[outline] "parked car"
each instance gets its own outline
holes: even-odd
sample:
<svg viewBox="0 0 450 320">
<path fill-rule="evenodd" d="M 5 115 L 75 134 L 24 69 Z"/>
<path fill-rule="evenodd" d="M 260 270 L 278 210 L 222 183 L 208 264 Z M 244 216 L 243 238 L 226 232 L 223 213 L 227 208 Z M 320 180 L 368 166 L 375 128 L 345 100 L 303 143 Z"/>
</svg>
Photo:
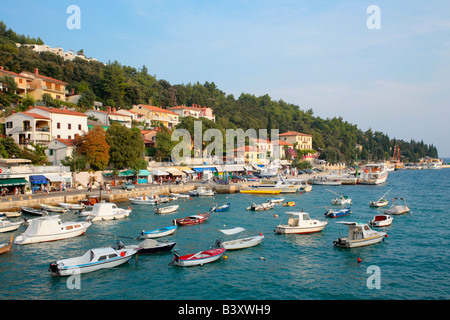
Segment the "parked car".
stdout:
<svg viewBox="0 0 450 320">
<path fill-rule="evenodd" d="M 135 188 L 134 184 L 133 184 L 129 182 L 126 182 L 122 184 L 122 189 L 129 190 L 131 190 Z"/>
</svg>

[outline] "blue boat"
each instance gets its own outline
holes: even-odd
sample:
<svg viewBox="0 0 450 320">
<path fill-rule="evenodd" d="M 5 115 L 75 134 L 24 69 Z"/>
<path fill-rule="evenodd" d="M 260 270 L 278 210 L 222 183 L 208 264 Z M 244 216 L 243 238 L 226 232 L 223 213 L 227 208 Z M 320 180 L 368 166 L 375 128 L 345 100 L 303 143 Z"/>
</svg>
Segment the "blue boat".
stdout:
<svg viewBox="0 0 450 320">
<path fill-rule="evenodd" d="M 157 229 L 149 231 L 142 231 L 140 235 L 141 238 L 149 239 L 150 238 L 156 238 L 166 236 L 174 233 L 177 227 L 178 226 L 168 226 L 168 227 Z"/>
<path fill-rule="evenodd" d="M 221 206 L 219 206 L 216 204 L 211 206 L 211 207 L 210 211 L 214 212 L 218 212 L 227 211 L 229 208 L 230 207 L 230 203 L 227 203 Z"/>
<path fill-rule="evenodd" d="M 326 217 L 332 218 L 336 218 L 349 215 L 351 212 L 351 208 L 349 207 L 350 208 L 345 208 L 338 210 L 329 209 L 324 213 Z"/>
</svg>

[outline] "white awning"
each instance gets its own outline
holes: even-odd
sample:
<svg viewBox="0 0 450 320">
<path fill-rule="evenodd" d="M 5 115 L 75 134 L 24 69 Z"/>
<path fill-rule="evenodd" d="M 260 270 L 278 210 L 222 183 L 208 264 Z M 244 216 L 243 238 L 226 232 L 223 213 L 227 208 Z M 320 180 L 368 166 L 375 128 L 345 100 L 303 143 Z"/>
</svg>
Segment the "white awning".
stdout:
<svg viewBox="0 0 450 320">
<path fill-rule="evenodd" d="M 183 176 L 187 175 L 183 172 L 176 168 L 168 168 L 164 170 L 170 174 L 175 175 L 179 175 Z"/>
<path fill-rule="evenodd" d="M 241 165 L 224 165 L 220 166 L 215 166 L 216 170 L 219 172 L 244 172 L 245 170 L 243 166 Z"/>
<path fill-rule="evenodd" d="M 57 174 L 44 174 L 45 177 L 52 182 L 62 182 L 66 181 L 66 177 L 61 176 L 63 175 Z"/>
</svg>

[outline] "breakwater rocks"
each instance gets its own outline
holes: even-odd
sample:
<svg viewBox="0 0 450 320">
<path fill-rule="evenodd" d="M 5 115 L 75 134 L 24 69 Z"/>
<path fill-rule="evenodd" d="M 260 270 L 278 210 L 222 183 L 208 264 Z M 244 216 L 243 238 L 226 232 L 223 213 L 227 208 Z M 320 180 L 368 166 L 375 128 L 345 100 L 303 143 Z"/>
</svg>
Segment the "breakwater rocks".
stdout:
<svg viewBox="0 0 450 320">
<path fill-rule="evenodd" d="M 191 183 L 184 185 L 137 185 L 134 189 L 130 190 L 115 189 L 111 192 L 101 191 L 97 189 L 90 193 L 85 190 L 80 190 L 57 192 L 51 193 L 48 195 L 37 194 L 14 196 L 10 196 L 2 197 L 0 204 L 0 211 L 15 211 L 20 210 L 20 207 L 37 207 L 41 204 L 58 205 L 58 203 L 77 203 L 91 195 L 101 195 L 101 199 L 110 202 L 122 202 L 126 201 L 130 198 L 153 194 L 160 194 L 181 193 L 190 191 L 202 186 L 215 190 L 216 193 L 221 194 L 237 193 L 243 188 L 255 183 L 240 183 L 225 185 L 210 183 L 198 183 Z"/>
</svg>

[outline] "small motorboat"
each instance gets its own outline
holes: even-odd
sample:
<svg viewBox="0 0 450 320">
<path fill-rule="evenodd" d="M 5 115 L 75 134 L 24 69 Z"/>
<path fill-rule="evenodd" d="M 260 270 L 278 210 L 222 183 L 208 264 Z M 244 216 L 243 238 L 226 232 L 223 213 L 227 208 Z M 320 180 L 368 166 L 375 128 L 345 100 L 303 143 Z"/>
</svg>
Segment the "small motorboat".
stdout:
<svg viewBox="0 0 450 320">
<path fill-rule="evenodd" d="M 342 185 L 342 182 L 334 179 L 330 179 L 326 177 L 319 177 L 317 178 L 315 177 L 311 179 L 310 178 L 308 182 L 311 184 L 316 185 L 320 185 L 335 186 Z"/>
<path fill-rule="evenodd" d="M 326 217 L 331 218 L 336 218 L 349 215 L 351 213 L 351 209 L 349 206 L 348 208 L 344 208 L 339 210 L 327 209 L 327 210 L 324 214 Z"/>
<path fill-rule="evenodd" d="M 278 197 L 280 198 L 267 199 L 267 202 L 278 203 L 280 203 L 284 201 L 286 199 L 282 197 Z"/>
<path fill-rule="evenodd" d="M 22 213 L 32 215 L 39 216 L 43 216 L 48 215 L 48 212 L 43 210 L 33 208 L 29 207 L 21 207 L 21 209 Z"/>
<path fill-rule="evenodd" d="M 283 207 L 295 207 L 295 202 L 293 201 L 289 201 L 291 202 L 287 202 L 283 203 Z"/>
<path fill-rule="evenodd" d="M 175 252 L 173 260 L 168 264 L 170 265 L 174 264 L 175 265 L 184 267 L 201 265 L 215 261 L 221 258 L 227 249 L 223 248 L 216 248 L 212 249 L 198 252 L 194 254 L 190 254 L 181 256 L 176 253 Z"/>
<path fill-rule="evenodd" d="M 195 196 L 199 196 L 199 194 L 197 190 L 190 190 L 192 191 L 188 191 L 188 193 L 190 197 Z"/>
<path fill-rule="evenodd" d="M 156 238 L 170 235 L 174 233 L 177 228 L 177 226 L 169 226 L 167 227 L 166 227 L 149 231 L 142 231 L 140 235 L 141 238 L 147 239 L 152 238 Z"/>
<path fill-rule="evenodd" d="M 261 204 L 257 204 L 253 202 L 251 206 L 247 207 L 247 210 L 256 211 L 262 211 L 266 210 L 273 209 L 275 205 L 275 203 L 269 202 L 270 200 L 267 202 L 265 202 Z"/>
<path fill-rule="evenodd" d="M 158 204 L 158 198 L 155 198 L 151 196 L 141 196 L 139 197 L 129 198 L 130 202 L 134 204 L 143 204 L 154 205 Z"/>
<path fill-rule="evenodd" d="M 337 193 L 333 191 L 329 190 L 328 191 L 333 193 L 334 195 L 332 201 L 331 199 L 331 204 L 334 205 L 339 205 L 352 204 L 352 199 L 350 198 L 346 195 Z"/>
<path fill-rule="evenodd" d="M 171 193 L 171 197 L 172 196 L 179 198 L 188 198 L 191 196 L 187 193 Z"/>
<path fill-rule="evenodd" d="M 112 203 L 102 202 L 100 203 L 95 203 L 92 210 L 87 217 L 87 220 L 92 221 L 112 220 L 121 219 L 129 216 L 132 210 L 129 207 L 128 209 L 118 208 L 116 204 Z"/>
<path fill-rule="evenodd" d="M 385 214 L 394 215 L 398 215 L 402 214 L 407 213 L 410 211 L 410 208 L 407 206 L 406 201 L 404 198 L 394 197 L 392 206 L 384 211 Z M 398 203 L 402 201 L 404 202 L 400 204 Z"/>
<path fill-rule="evenodd" d="M 214 196 L 215 194 L 215 192 L 214 191 L 203 186 L 201 186 L 196 189 L 198 190 L 196 190 L 199 196 Z"/>
<path fill-rule="evenodd" d="M 370 226 L 373 227 L 385 227 L 391 225 L 393 221 L 393 217 L 389 215 L 376 215 L 369 223 Z"/>
<path fill-rule="evenodd" d="M 172 205 L 174 206 L 160 207 L 158 209 L 158 207 L 153 211 L 156 213 L 163 214 L 175 212 L 179 207 L 179 205 Z"/>
<path fill-rule="evenodd" d="M 85 205 L 82 203 L 76 204 L 78 203 L 58 203 L 58 206 L 65 208 L 69 210 L 81 210 L 85 209 Z"/>
<path fill-rule="evenodd" d="M 348 236 L 339 238 L 333 242 L 334 246 L 346 248 L 351 248 L 365 246 L 377 243 L 383 240 L 388 235 L 384 232 L 378 232 L 371 229 L 368 224 L 353 222 L 336 222 L 343 224 L 348 225 L 349 229 Z"/>
<path fill-rule="evenodd" d="M 385 199 L 385 196 L 391 191 L 389 190 L 380 198 L 376 201 L 370 201 L 369 204 L 370 207 L 382 207 L 387 206 L 387 205 L 389 202 L 389 200 Z"/>
<path fill-rule="evenodd" d="M 41 210 L 48 211 L 46 212 L 51 212 L 64 213 L 68 211 L 68 209 L 62 207 L 45 204 L 40 204 L 40 206 Z"/>
<path fill-rule="evenodd" d="M 215 212 L 220 212 L 227 211 L 230 207 L 230 203 L 225 203 L 227 204 L 224 204 L 220 206 L 219 206 L 216 204 L 212 205 L 210 211 Z"/>
<path fill-rule="evenodd" d="M 261 233 L 260 235 L 247 237 L 242 237 L 237 239 L 233 239 L 225 241 L 218 239 L 213 247 L 220 248 L 224 248 L 227 250 L 233 250 L 247 248 L 255 246 L 259 244 L 263 241 L 264 237 Z M 218 230 L 226 235 L 231 236 L 245 231 L 245 229 L 241 227 L 235 227 L 237 228 Z"/>
<path fill-rule="evenodd" d="M 151 239 L 146 239 L 138 244 L 136 250 L 137 250 L 137 254 L 148 254 L 160 252 L 166 252 L 172 250 L 173 248 L 176 244 L 176 242 L 159 242 L 155 240 Z"/>
<path fill-rule="evenodd" d="M 84 255 L 78 257 L 59 260 L 51 263 L 50 264 L 48 269 L 51 274 L 55 276 L 69 276 L 75 274 L 87 273 L 102 269 L 115 267 L 126 263 L 136 252 L 136 248 L 114 247 L 116 248 L 108 247 L 98 248 L 88 250 Z"/>
<path fill-rule="evenodd" d="M 7 219 L 4 218 L 0 220 L 0 233 L 13 231 L 18 229 L 23 223 L 23 221 L 16 222 L 12 222 Z"/>
<path fill-rule="evenodd" d="M 173 222 L 175 225 L 179 225 L 181 226 L 186 225 L 190 225 L 199 224 L 204 222 L 209 218 L 210 214 L 208 213 L 204 213 L 202 214 L 192 215 L 187 217 L 178 219 L 174 219 Z"/>
<path fill-rule="evenodd" d="M 276 227 L 275 233 L 282 234 L 302 234 L 318 232 L 323 230 L 328 223 L 327 221 L 322 221 L 311 219 L 308 213 L 302 212 L 288 212 L 289 218 L 287 224 L 281 224 Z"/>
<path fill-rule="evenodd" d="M 1 243 L 0 246 L 0 254 L 4 254 L 10 252 L 13 243 L 14 235 L 12 235 L 7 243 Z"/>
<path fill-rule="evenodd" d="M 11 212 L 6 211 L 4 212 L 0 212 L 0 217 L 4 217 L 11 218 L 19 217 L 23 214 L 22 213 L 21 211 L 17 211 Z"/>
<path fill-rule="evenodd" d="M 22 245 L 26 244 L 44 242 L 60 240 L 74 237 L 82 235 L 86 232 L 87 228 L 91 226 L 91 222 L 62 222 L 59 216 L 47 216 L 29 220 L 28 221 L 28 228 L 20 235 L 15 238 L 14 243 Z"/>
</svg>

